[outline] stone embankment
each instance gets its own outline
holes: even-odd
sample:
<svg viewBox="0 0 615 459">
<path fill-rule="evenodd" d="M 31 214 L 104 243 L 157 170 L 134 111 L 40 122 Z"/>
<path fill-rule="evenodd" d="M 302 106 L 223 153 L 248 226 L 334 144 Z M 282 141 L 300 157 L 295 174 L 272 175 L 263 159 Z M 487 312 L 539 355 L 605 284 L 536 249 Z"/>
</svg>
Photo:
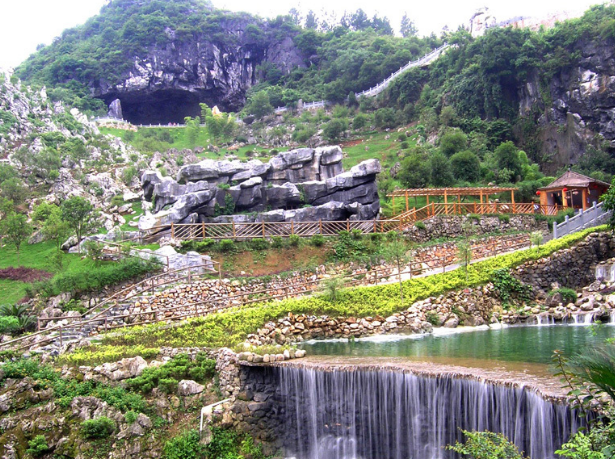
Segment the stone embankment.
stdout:
<svg viewBox="0 0 615 459">
<path fill-rule="evenodd" d="M 233 279 L 217 279 L 196 281 L 190 284 L 181 284 L 125 304 L 121 304 L 110 311 L 106 325 L 100 325 L 99 329 L 144 321 L 159 321 L 201 316 L 231 307 L 310 294 L 320 289 L 319 285 L 325 279 L 337 276 L 345 277 L 346 282 L 355 285 L 376 285 L 397 281 L 398 268 L 386 263 L 370 268 L 352 263 L 346 263 L 327 268 L 323 265 L 313 271 L 296 273 L 286 277 L 280 276 L 247 280 Z M 457 245 L 453 242 L 415 249 L 412 264 L 413 275 L 418 275 L 453 264 L 457 261 Z M 472 242 L 473 259 L 478 259 L 528 246 L 529 238 L 527 234 L 516 234 L 503 236 L 494 236 L 477 240 Z M 60 322 L 49 322 L 50 326 L 56 325 Z M 408 271 L 407 265 L 403 270 Z"/>
<path fill-rule="evenodd" d="M 525 232 L 536 231 L 541 231 L 546 234 L 550 232 L 546 221 L 537 221 L 534 215 L 511 215 L 489 216 L 485 215 L 461 216 L 454 216 L 440 215 L 421 222 L 424 223 L 418 227 L 414 225 L 410 226 L 404 230 L 404 234 L 414 241 L 419 242 L 426 242 L 434 239 L 443 238 L 453 238 L 463 236 L 467 230 L 469 224 L 473 234 L 478 235 L 488 234 L 496 232 L 525 231 Z"/>
</svg>

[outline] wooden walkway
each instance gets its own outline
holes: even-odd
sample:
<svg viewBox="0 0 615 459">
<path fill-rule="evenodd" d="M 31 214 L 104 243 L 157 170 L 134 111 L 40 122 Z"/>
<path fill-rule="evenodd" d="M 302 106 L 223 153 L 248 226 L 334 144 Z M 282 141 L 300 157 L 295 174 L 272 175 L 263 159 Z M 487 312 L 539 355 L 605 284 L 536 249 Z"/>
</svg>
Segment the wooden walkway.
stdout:
<svg viewBox="0 0 615 459">
<path fill-rule="evenodd" d="M 301 237 L 311 237 L 315 235 L 336 236 L 343 231 L 360 231 L 361 234 L 386 233 L 393 231 L 402 231 L 412 224 L 440 215 L 495 214 L 526 214 L 555 215 L 563 208 L 556 206 L 542 206 L 532 203 L 432 203 L 424 207 L 404 212 L 391 219 L 359 221 L 348 220 L 342 221 L 282 222 L 214 223 L 176 224 L 157 226 L 143 233 L 143 242 L 154 241 L 163 235 L 167 235 L 180 240 L 201 240 L 208 239 L 219 240 L 223 239 L 244 240 L 262 238 L 281 237 L 285 238 L 294 235 Z"/>
</svg>

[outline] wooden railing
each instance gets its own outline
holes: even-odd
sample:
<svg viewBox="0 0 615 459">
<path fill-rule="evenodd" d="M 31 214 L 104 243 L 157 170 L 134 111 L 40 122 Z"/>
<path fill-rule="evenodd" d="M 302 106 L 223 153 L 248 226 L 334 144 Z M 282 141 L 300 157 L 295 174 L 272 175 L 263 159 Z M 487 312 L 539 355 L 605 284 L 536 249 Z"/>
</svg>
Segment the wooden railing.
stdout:
<svg viewBox="0 0 615 459">
<path fill-rule="evenodd" d="M 362 234 L 379 233 L 387 233 L 394 230 L 399 231 L 403 229 L 399 220 L 391 219 L 392 220 L 340 221 L 284 222 L 212 223 L 182 224 L 165 225 L 152 228 L 143 237 L 144 241 L 154 237 L 159 234 L 166 231 L 170 232 L 170 236 L 176 239 L 185 240 L 220 239 L 246 239 L 278 237 L 287 237 L 294 235 L 301 237 L 310 237 L 315 235 L 332 236 L 338 235 L 342 231 L 359 230 Z"/>
<path fill-rule="evenodd" d="M 430 218 L 439 215 L 459 215 L 476 214 L 480 215 L 491 214 L 529 214 L 556 215 L 561 208 L 556 205 L 550 206 L 543 206 L 532 203 L 451 203 L 447 204 L 441 203 L 431 203 L 424 207 L 417 209 L 412 209 L 396 216 L 395 219 L 401 221 L 403 226 Z"/>
</svg>

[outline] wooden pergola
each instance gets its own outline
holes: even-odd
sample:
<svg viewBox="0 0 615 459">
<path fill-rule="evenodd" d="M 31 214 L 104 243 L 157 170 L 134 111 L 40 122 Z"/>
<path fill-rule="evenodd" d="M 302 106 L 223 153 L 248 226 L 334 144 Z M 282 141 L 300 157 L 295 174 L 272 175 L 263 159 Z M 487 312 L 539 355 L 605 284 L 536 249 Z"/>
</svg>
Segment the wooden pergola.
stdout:
<svg viewBox="0 0 615 459">
<path fill-rule="evenodd" d="M 489 196 L 506 192 L 511 192 L 511 204 L 515 204 L 514 193 L 519 189 L 512 187 L 460 187 L 456 188 L 451 187 L 447 188 L 432 188 L 410 189 L 404 189 L 396 190 L 386 196 L 392 198 L 392 205 L 395 209 L 395 198 L 405 198 L 406 211 L 410 211 L 409 202 L 409 197 L 426 197 L 426 202 L 429 206 L 429 197 L 444 196 L 444 204 L 448 204 L 448 198 L 457 198 L 457 202 L 461 202 L 461 197 L 466 196 L 479 197 L 481 204 L 489 201 Z"/>
</svg>

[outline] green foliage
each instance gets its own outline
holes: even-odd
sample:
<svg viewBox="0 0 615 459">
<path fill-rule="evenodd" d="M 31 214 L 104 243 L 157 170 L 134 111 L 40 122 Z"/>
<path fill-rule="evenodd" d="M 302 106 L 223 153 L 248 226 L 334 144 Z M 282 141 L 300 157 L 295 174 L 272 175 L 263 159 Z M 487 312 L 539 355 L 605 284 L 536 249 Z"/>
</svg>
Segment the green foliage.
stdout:
<svg viewBox="0 0 615 459">
<path fill-rule="evenodd" d="M 440 320 L 438 315 L 437 312 L 433 311 L 427 311 L 425 315 L 427 323 L 428 322 L 434 326 L 439 326 L 440 324 Z"/>
<path fill-rule="evenodd" d="M 480 160 L 477 155 L 468 150 L 467 150 L 452 154 L 451 161 L 452 171 L 455 179 L 470 182 L 477 182 L 480 178 Z"/>
<path fill-rule="evenodd" d="M 394 109 L 390 108 L 381 108 L 376 111 L 374 115 L 374 121 L 377 127 L 382 128 L 392 128 L 396 127 L 399 123 L 399 117 L 397 117 Z"/>
<path fill-rule="evenodd" d="M 397 176 L 403 185 L 409 188 L 424 188 L 431 182 L 430 177 L 431 171 L 430 164 L 425 155 L 417 151 L 411 153 L 402 160 L 400 169 Z"/>
<path fill-rule="evenodd" d="M 333 141 L 338 140 L 344 133 L 348 128 L 348 122 L 344 119 L 333 119 L 326 124 L 323 129 L 323 132 L 326 138 Z"/>
<path fill-rule="evenodd" d="M 325 243 L 325 239 L 323 235 L 317 234 L 313 235 L 310 239 L 310 244 L 314 246 L 315 247 L 322 247 Z"/>
<path fill-rule="evenodd" d="M 506 438 L 503 434 L 490 432 L 474 432 L 462 431 L 467 441 L 463 444 L 458 442 L 453 446 L 449 444 L 448 449 L 464 455 L 469 458 L 476 459 L 524 459 L 524 456 L 520 453 L 515 445 Z"/>
<path fill-rule="evenodd" d="M 459 264 L 463 270 L 466 276 L 466 281 L 468 277 L 468 268 L 470 265 L 472 258 L 472 253 L 471 244 L 466 240 L 460 240 L 457 244 L 457 248 Z"/>
<path fill-rule="evenodd" d="M 201 444 L 198 430 L 194 429 L 192 430 L 186 431 L 175 437 L 167 441 L 164 445 L 163 449 L 164 455 L 164 459 L 201 459 L 205 458 L 206 446 Z"/>
<path fill-rule="evenodd" d="M 4 240 L 15 247 L 18 259 L 19 260 L 20 247 L 30 236 L 33 230 L 32 226 L 27 221 L 27 216 L 22 214 L 11 212 L 0 222 L 0 235 L 3 235 Z"/>
<path fill-rule="evenodd" d="M 230 252 L 234 250 L 235 248 L 235 244 L 233 240 L 228 239 L 224 239 L 219 242 L 219 249 L 223 252 Z"/>
<path fill-rule="evenodd" d="M 466 149 L 468 141 L 467 136 L 460 130 L 453 130 L 446 133 L 440 140 L 440 151 L 449 157 Z"/>
<path fill-rule="evenodd" d="M 451 165 L 449 160 L 442 152 L 435 152 L 429 159 L 431 183 L 435 186 L 444 187 L 452 185 L 454 181 Z"/>
<path fill-rule="evenodd" d="M 246 111 L 260 119 L 274 112 L 274 108 L 271 104 L 268 93 L 265 91 L 258 91 L 252 95 L 246 107 Z"/>
<path fill-rule="evenodd" d="M 37 294 L 47 297 L 58 295 L 63 292 L 71 292 L 77 294 L 81 294 L 94 291 L 98 291 L 105 287 L 118 284 L 127 280 L 136 278 L 153 271 L 159 269 L 159 264 L 154 261 L 145 261 L 133 258 L 128 258 L 112 264 L 103 266 L 84 272 L 68 272 L 60 274 L 49 280 L 35 283 L 29 289 L 28 295 L 32 297 Z"/>
<path fill-rule="evenodd" d="M 575 303 L 577 300 L 577 295 L 575 291 L 572 289 L 563 287 L 552 291 L 550 294 L 551 295 L 558 293 L 561 295 L 564 302 L 569 303 Z"/>
<path fill-rule="evenodd" d="M 538 231 L 536 231 L 530 234 L 530 244 L 536 248 L 539 248 L 543 241 L 544 236 L 543 236 L 542 232 Z"/>
<path fill-rule="evenodd" d="M 293 234 L 291 235 L 290 235 L 288 239 L 289 241 L 289 245 L 292 247 L 297 247 L 299 246 L 301 242 L 301 238 L 299 235 Z"/>
<path fill-rule="evenodd" d="M 105 363 L 112 362 L 116 362 L 124 358 L 140 356 L 147 360 L 157 357 L 160 353 L 160 348 L 149 348 L 142 345 L 135 345 L 128 348 L 124 348 L 117 346 L 98 345 L 96 346 L 90 346 L 79 348 L 70 353 L 65 353 L 58 356 L 57 362 L 62 365 L 67 365 L 75 367 L 84 366 L 96 366 Z"/>
<path fill-rule="evenodd" d="M 18 205 L 24 202 L 28 195 L 28 190 L 21 180 L 16 177 L 12 177 L 0 182 L 0 195 L 6 199 L 10 200 L 14 202 L 14 204 Z"/>
<path fill-rule="evenodd" d="M 84 438 L 91 439 L 104 438 L 112 434 L 115 430 L 115 425 L 114 421 L 107 417 L 103 416 L 88 420 L 82 422 L 81 427 L 81 432 Z"/>
<path fill-rule="evenodd" d="M 608 447 L 610 454 L 606 455 L 601 451 L 596 451 L 594 448 L 594 443 L 591 437 L 582 432 L 577 432 L 570 441 L 564 444 L 561 449 L 557 450 L 555 453 L 561 456 L 573 459 L 609 459 L 613 457 L 613 450 L 612 446 Z"/>
<path fill-rule="evenodd" d="M 0 334 L 13 334 L 21 329 L 19 321 L 17 317 L 13 316 L 6 317 L 0 317 Z"/>
<path fill-rule="evenodd" d="M 336 302 L 338 299 L 341 291 L 344 287 L 344 279 L 337 277 L 325 279 L 321 282 L 324 299 L 325 298 L 330 302 Z"/>
<path fill-rule="evenodd" d="M 68 224 L 76 234 L 79 244 L 83 234 L 95 226 L 96 213 L 91 203 L 85 199 L 79 196 L 74 196 L 62 202 L 61 211 L 62 220 Z"/>
<path fill-rule="evenodd" d="M 264 239 L 257 238 L 249 241 L 249 246 L 251 250 L 257 251 L 261 251 L 266 250 L 270 248 L 272 244 L 270 244 L 268 240 Z"/>
<path fill-rule="evenodd" d="M 510 270 L 505 268 L 495 269 L 491 274 L 490 280 L 493 284 L 498 295 L 505 306 L 510 300 L 517 299 L 522 301 L 529 300 L 531 293 L 531 286 L 523 284 L 517 279 L 511 275 Z"/>
<path fill-rule="evenodd" d="M 512 181 L 516 182 L 521 174 L 522 172 L 521 162 L 519 156 L 519 149 L 510 141 L 501 144 L 494 152 L 498 168 L 501 170 L 506 169 L 512 173 Z"/>
<path fill-rule="evenodd" d="M 353 129 L 358 130 L 359 130 L 365 127 L 368 123 L 368 118 L 365 114 L 359 113 L 354 118 L 352 124 Z"/>
<path fill-rule="evenodd" d="M 46 439 L 44 435 L 36 435 L 32 440 L 28 441 L 28 448 L 26 451 L 26 453 L 34 457 L 41 457 L 52 449 L 50 447 L 47 443 Z"/>
<path fill-rule="evenodd" d="M 199 381 L 204 381 L 214 376 L 216 362 L 207 358 L 206 354 L 201 353 L 197 355 L 195 361 L 191 361 L 190 357 L 186 354 L 180 354 L 167 363 L 159 367 L 153 368 L 146 368 L 140 376 L 127 380 L 127 385 L 133 390 L 145 393 L 149 393 L 156 386 L 166 393 L 174 393 L 177 389 L 178 381 L 184 379 L 191 379 Z"/>
<path fill-rule="evenodd" d="M 274 248 L 282 248 L 284 244 L 284 241 L 282 237 L 278 236 L 273 236 L 271 239 L 271 246 Z"/>
<path fill-rule="evenodd" d="M 422 230 L 426 230 L 426 226 L 425 226 L 424 222 L 420 221 L 417 221 L 414 225 L 417 229 Z"/>
<path fill-rule="evenodd" d="M 611 187 L 607 191 L 602 197 L 603 207 L 604 211 L 611 211 L 615 210 L 615 176 L 611 183 Z M 610 228 L 615 230 L 615 212 L 613 212 L 610 218 L 609 223 Z"/>
</svg>

